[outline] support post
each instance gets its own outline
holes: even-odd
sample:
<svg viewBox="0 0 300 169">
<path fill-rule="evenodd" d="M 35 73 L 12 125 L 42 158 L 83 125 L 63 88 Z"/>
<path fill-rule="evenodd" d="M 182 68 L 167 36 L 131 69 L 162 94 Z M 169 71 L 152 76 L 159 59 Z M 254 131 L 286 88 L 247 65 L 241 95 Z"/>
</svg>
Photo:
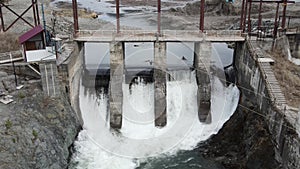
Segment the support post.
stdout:
<svg viewBox="0 0 300 169">
<path fill-rule="evenodd" d="M 200 26 L 199 27 L 202 32 L 204 32 L 204 20 L 205 6 L 205 0 L 201 0 L 200 13 Z"/>
<path fill-rule="evenodd" d="M 74 25 L 74 34 L 76 35 L 79 29 L 78 20 L 78 11 L 77 0 L 72 0 L 73 13 Z"/>
<path fill-rule="evenodd" d="M 1 22 L 0 31 L 1 33 L 1 29 L 4 33 L 5 32 L 4 23 L 2 9 L 2 5 L 0 2 L 0 18 Z"/>
<path fill-rule="evenodd" d="M 156 1 L 158 2 L 157 6 L 158 10 L 157 8 L 158 13 L 157 20 L 157 31 L 160 36 L 161 32 L 161 0 Z"/>
<path fill-rule="evenodd" d="M 258 30 L 261 30 L 262 18 L 262 14 L 261 16 L 262 10 L 262 0 L 260 0 L 259 8 L 259 12 L 258 25 Z"/>
<path fill-rule="evenodd" d="M 244 17 L 243 24 L 244 24 L 243 28 L 243 32 L 245 32 L 246 26 L 247 12 L 248 4 L 248 0 L 246 0 L 245 9 Z"/>
<path fill-rule="evenodd" d="M 276 13 L 275 18 L 275 19 L 274 23 L 275 21 L 274 26 L 273 34 L 273 38 L 274 40 L 277 36 L 278 24 L 278 17 L 279 7 L 279 3 L 277 3 Z"/>
<path fill-rule="evenodd" d="M 124 69 L 124 44 L 121 42 L 112 43 L 110 45 L 110 97 L 110 127 L 116 129 L 121 129 L 122 125 L 122 109 L 123 95 L 122 88 Z"/>
<path fill-rule="evenodd" d="M 36 8 L 35 7 L 36 3 L 35 2 L 37 1 L 33 0 L 32 1 L 32 7 L 33 11 L 34 23 L 36 27 L 37 25 L 37 21 L 36 12 Z"/>
<path fill-rule="evenodd" d="M 155 118 L 155 126 L 159 127 L 163 127 L 166 126 L 167 122 L 166 107 L 166 60 L 166 42 L 155 42 L 154 45 L 154 90 L 155 98 L 154 102 Z"/>
<path fill-rule="evenodd" d="M 283 8 L 282 21 L 282 26 L 281 24 L 282 29 L 285 29 L 286 19 L 286 12 L 287 4 L 287 0 L 283 0 Z"/>
<path fill-rule="evenodd" d="M 39 26 L 40 24 L 40 20 L 39 13 L 38 2 L 39 1 L 35 0 L 36 14 L 37 12 L 36 18 L 37 16 L 37 22 Z"/>
<path fill-rule="evenodd" d="M 252 0 L 249 0 L 250 3 L 249 4 L 248 19 L 248 33 L 251 33 L 251 12 L 252 4 Z"/>
<path fill-rule="evenodd" d="M 242 0 L 242 9 L 241 13 L 240 26 L 240 31 L 241 29 L 244 33 L 243 29 L 244 31 L 244 26 L 243 21 L 245 9 L 245 0 Z"/>
<path fill-rule="evenodd" d="M 116 17 L 117 25 L 116 23 L 117 27 L 117 33 L 120 33 L 120 13 L 119 0 L 116 0 Z"/>
<path fill-rule="evenodd" d="M 212 52 L 212 46 L 210 42 L 204 42 L 200 43 L 198 42 L 196 43 L 195 44 L 195 48 L 194 65 L 196 69 L 196 76 L 198 88 L 197 94 L 198 114 L 198 115 L 200 122 L 207 123 L 211 123 L 211 93 L 210 72 L 210 67 L 211 63 L 210 63 Z"/>
</svg>

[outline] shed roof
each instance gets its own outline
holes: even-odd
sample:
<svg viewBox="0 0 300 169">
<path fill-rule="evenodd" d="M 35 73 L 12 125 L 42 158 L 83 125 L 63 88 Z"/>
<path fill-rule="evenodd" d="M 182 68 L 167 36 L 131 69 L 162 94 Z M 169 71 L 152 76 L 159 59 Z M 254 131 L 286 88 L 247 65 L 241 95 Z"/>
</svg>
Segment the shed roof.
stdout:
<svg viewBox="0 0 300 169">
<path fill-rule="evenodd" d="M 19 37 L 19 43 L 22 44 L 31 38 L 35 36 L 43 31 L 43 27 L 40 25 L 39 25 L 35 27 L 30 30 Z"/>
</svg>

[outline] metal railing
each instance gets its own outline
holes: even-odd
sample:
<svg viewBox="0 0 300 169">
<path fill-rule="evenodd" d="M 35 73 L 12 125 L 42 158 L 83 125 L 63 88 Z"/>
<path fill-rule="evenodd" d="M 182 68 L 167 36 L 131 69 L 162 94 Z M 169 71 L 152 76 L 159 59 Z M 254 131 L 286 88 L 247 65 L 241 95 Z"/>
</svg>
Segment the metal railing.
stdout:
<svg viewBox="0 0 300 169">
<path fill-rule="evenodd" d="M 1 62 L 5 63 L 15 59 L 23 58 L 22 53 L 22 51 L 21 50 L 17 50 L 17 51 L 6 52 L 4 53 L 0 53 L 0 63 L 3 63 Z"/>
</svg>

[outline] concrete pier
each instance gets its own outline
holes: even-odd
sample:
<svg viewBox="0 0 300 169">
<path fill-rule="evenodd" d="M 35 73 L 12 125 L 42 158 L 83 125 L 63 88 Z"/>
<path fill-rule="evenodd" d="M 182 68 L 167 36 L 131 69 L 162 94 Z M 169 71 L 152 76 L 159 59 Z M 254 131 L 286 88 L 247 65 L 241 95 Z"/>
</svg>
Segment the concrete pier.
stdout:
<svg viewBox="0 0 300 169">
<path fill-rule="evenodd" d="M 117 129 L 121 129 L 122 125 L 122 107 L 123 97 L 122 86 L 124 70 L 124 43 L 120 42 L 114 42 L 110 43 L 110 104 L 110 127 L 113 128 Z"/>
<path fill-rule="evenodd" d="M 210 112 L 211 104 L 211 91 L 210 74 L 210 70 L 212 50 L 212 44 L 209 42 L 203 42 L 199 43 L 195 43 L 195 47 L 194 52 L 195 50 L 194 64 L 196 71 L 196 76 L 198 88 L 197 96 L 198 110 L 198 114 L 200 122 L 209 123 L 211 123 L 211 110 Z"/>
<path fill-rule="evenodd" d="M 166 66 L 167 68 L 166 61 L 166 42 L 155 42 L 154 45 L 154 64 L 155 68 L 154 71 L 154 84 L 155 92 L 154 90 L 155 98 L 154 104 L 155 114 L 155 126 L 162 127 L 163 127 L 167 124 L 166 107 Z"/>
</svg>

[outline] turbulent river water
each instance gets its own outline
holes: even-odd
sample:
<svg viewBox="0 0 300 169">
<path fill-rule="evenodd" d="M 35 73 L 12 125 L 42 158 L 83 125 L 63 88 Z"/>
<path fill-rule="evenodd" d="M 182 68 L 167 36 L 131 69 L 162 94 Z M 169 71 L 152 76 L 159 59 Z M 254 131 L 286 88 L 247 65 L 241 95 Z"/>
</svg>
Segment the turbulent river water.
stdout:
<svg viewBox="0 0 300 169">
<path fill-rule="evenodd" d="M 82 116 L 84 122 L 83 129 L 80 133 L 74 145 L 76 151 L 73 155 L 71 168 L 84 169 L 118 169 L 149 168 L 223 168 L 216 163 L 203 159 L 199 153 L 195 149 L 198 143 L 205 140 L 218 131 L 234 112 L 238 104 L 239 96 L 239 91 L 237 87 L 233 85 L 226 87 L 217 76 L 211 76 L 212 90 L 211 106 L 212 118 L 212 124 L 203 124 L 199 122 L 197 108 L 197 86 L 195 72 L 189 69 L 168 71 L 169 76 L 173 77 L 168 79 L 167 86 L 167 116 L 168 122 L 166 127 L 157 129 L 154 125 L 154 87 L 153 83 L 146 83 L 140 79 L 137 83 L 131 84 L 123 83 L 123 124 L 122 128 L 118 133 L 109 128 L 109 103 L 108 95 L 101 88 L 86 86 L 81 81 L 81 86 L 79 92 L 79 99 Z M 125 67 L 135 67 L 142 59 L 139 60 L 133 59 L 138 56 L 144 60 L 153 58 L 153 52 L 148 52 L 149 48 L 153 50 L 151 45 L 142 45 L 139 43 L 129 45 L 124 49 L 127 50 L 125 58 Z M 85 59 L 85 69 L 94 69 L 97 65 L 102 68 L 101 64 L 106 65 L 105 57 L 109 57 L 105 48 L 106 44 L 86 44 L 86 51 L 93 51 L 97 49 L 99 52 L 86 52 Z M 227 48 L 225 44 L 213 44 L 213 54 L 212 58 L 214 66 L 222 68 L 232 62 L 232 50 Z M 167 54 L 168 65 L 180 65 L 174 61 L 183 55 L 178 50 L 183 51 L 188 60 L 186 65 L 189 66 L 193 61 L 191 57 L 193 53 L 188 50 L 193 44 L 179 44 L 170 44 Z M 128 62 L 131 58 L 132 62 Z M 133 60 L 137 61 L 133 64 Z"/>
</svg>

